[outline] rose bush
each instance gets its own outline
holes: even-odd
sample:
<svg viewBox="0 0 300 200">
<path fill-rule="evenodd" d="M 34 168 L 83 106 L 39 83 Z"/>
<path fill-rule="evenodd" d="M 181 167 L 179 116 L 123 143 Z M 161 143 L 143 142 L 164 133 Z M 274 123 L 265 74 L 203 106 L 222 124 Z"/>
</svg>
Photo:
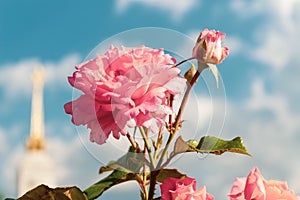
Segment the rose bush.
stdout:
<svg viewBox="0 0 300 200">
<path fill-rule="evenodd" d="M 167 168 L 170 161 L 180 154 L 193 152 L 220 155 L 226 152 L 237 153 L 251 156 L 244 145 L 241 137 L 236 137 L 230 140 L 225 140 L 212 136 L 202 136 L 198 142 L 193 139 L 183 140 L 184 134 L 178 136 L 179 128 L 184 125 L 183 112 L 188 100 L 191 91 L 204 68 L 209 68 L 214 76 L 218 86 L 218 71 L 216 64 L 222 63 L 229 53 L 228 48 L 221 45 L 226 35 L 218 31 L 205 29 L 199 36 L 192 52 L 192 57 L 178 63 L 161 49 L 153 49 L 143 46 L 133 48 L 123 47 L 117 48 L 112 46 L 103 54 L 99 54 L 93 59 L 76 66 L 76 71 L 68 79 L 71 85 L 84 93 L 79 98 L 65 104 L 65 113 L 72 115 L 72 122 L 76 125 L 86 125 L 90 130 L 90 140 L 99 144 L 104 144 L 111 134 L 118 140 L 122 135 L 126 135 L 130 143 L 128 150 L 123 156 L 110 162 L 105 166 L 101 166 L 99 173 L 110 172 L 110 174 L 83 191 L 73 187 L 67 188 L 50 189 L 44 186 L 39 187 L 24 195 L 24 199 L 38 199 L 51 196 L 62 195 L 71 200 L 79 200 L 96 199 L 113 186 L 128 181 L 136 181 L 140 188 L 141 200 L 214 200 L 213 196 L 206 192 L 206 186 L 196 189 L 196 180 L 187 176 L 176 169 Z M 265 180 L 257 168 L 254 168 L 246 178 L 236 178 L 229 195 L 230 200 L 299 200 L 295 193 L 287 187 L 287 183 L 270 180 Z M 198 71 L 192 66 L 182 78 L 178 66 L 192 59 L 197 59 Z M 184 93 L 178 110 L 174 109 L 173 102 L 176 97 Z M 160 182 L 161 196 L 155 196 L 156 186 Z M 135 134 L 139 130 L 143 140 L 136 140 Z M 149 137 L 149 132 L 157 133 L 156 140 Z M 133 134 L 129 133 L 133 129 Z"/>
</svg>

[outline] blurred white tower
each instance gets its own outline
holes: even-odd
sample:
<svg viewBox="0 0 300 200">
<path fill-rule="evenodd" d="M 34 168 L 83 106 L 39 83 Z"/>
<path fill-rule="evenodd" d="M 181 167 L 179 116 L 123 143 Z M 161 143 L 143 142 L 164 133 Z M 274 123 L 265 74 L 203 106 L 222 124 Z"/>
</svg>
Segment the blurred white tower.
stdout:
<svg viewBox="0 0 300 200">
<path fill-rule="evenodd" d="M 29 190 L 41 184 L 45 184 L 49 186 L 56 186 L 55 169 L 53 163 L 50 158 L 46 153 L 45 149 L 44 126 L 43 99 L 43 72 L 41 66 L 34 69 L 32 78 L 33 84 L 32 98 L 31 113 L 31 118 L 30 135 L 27 141 L 26 151 L 23 158 L 20 162 L 18 173 L 18 196 L 22 196 L 24 194 Z"/>
</svg>

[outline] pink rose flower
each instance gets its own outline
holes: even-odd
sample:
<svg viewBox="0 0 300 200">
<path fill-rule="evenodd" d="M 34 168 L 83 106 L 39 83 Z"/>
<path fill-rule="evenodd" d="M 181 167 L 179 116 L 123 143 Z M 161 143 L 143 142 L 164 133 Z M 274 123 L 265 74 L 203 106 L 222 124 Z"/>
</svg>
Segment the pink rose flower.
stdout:
<svg viewBox="0 0 300 200">
<path fill-rule="evenodd" d="M 118 48 L 111 46 L 104 55 L 99 55 L 94 59 L 85 62 L 76 66 L 76 70 L 71 77 L 68 77 L 69 83 L 74 87 L 82 91 L 84 93 L 77 99 L 64 105 L 65 112 L 72 115 L 72 122 L 76 125 L 86 125 L 91 130 L 90 135 L 90 140 L 99 144 L 103 144 L 112 132 L 114 138 L 119 139 L 121 135 L 125 135 L 128 128 L 132 128 L 138 126 L 143 126 L 151 129 L 154 133 L 158 130 L 160 126 L 164 125 L 166 116 L 172 113 L 172 108 L 167 105 L 167 100 L 171 94 L 175 96 L 182 93 L 186 84 L 185 79 L 179 76 L 180 70 L 173 66 L 176 60 L 162 50 L 148 48 L 143 46 L 135 48 L 128 48 L 124 47 Z"/>
<path fill-rule="evenodd" d="M 193 49 L 192 56 L 198 60 L 198 62 L 203 63 L 219 64 L 227 57 L 229 53 L 229 49 L 226 47 L 222 47 L 222 41 L 225 37 L 225 34 L 222 33 L 218 31 L 205 29 L 201 32 Z"/>
<path fill-rule="evenodd" d="M 292 190 L 288 189 L 287 183 L 278 181 L 269 180 L 269 181 L 264 179 L 257 167 L 254 167 L 246 178 L 237 178 L 234 183 L 231 190 L 230 195 L 229 193 L 230 200 L 273 200 L 277 199 L 292 200 L 298 200 L 300 199 Z"/>
<path fill-rule="evenodd" d="M 282 199 L 289 200 L 299 200 L 300 198 L 299 196 L 298 198 L 292 190 L 288 189 L 288 186 L 286 182 L 283 182 L 271 180 L 269 181 L 265 181 L 266 195 L 267 193 L 266 200 Z"/>
<path fill-rule="evenodd" d="M 206 187 L 204 186 L 196 190 L 196 180 L 192 178 L 188 177 L 184 178 L 186 179 L 169 178 L 165 179 L 164 182 L 160 185 L 161 191 L 161 199 L 164 200 L 213 200 L 214 198 L 213 196 L 206 192 Z"/>
</svg>

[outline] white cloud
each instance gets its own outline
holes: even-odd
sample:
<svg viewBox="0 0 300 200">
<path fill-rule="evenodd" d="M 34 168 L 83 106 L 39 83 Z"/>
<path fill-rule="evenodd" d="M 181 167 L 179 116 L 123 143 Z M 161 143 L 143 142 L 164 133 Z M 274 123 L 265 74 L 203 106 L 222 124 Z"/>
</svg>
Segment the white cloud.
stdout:
<svg viewBox="0 0 300 200">
<path fill-rule="evenodd" d="M 288 19 L 292 17 L 293 16 L 293 12 L 298 3 L 299 3 L 298 0 L 278 0 L 275 2 L 271 0 L 267 0 L 263 1 L 258 0 L 248 1 L 233 0 L 229 3 L 231 9 L 239 14 L 239 16 L 247 18 L 252 17 L 254 17 L 261 14 L 274 15 L 273 17 L 279 18 L 280 19 L 285 18 L 283 19 Z"/>
<path fill-rule="evenodd" d="M 160 9 L 165 12 L 172 16 L 174 20 L 178 20 L 182 18 L 185 14 L 196 6 L 199 2 L 198 0 L 186 0 L 182 1 L 164 0 L 165 1 L 157 0 L 117 0 L 116 3 L 116 8 L 118 12 L 123 12 L 128 9 L 131 5 L 138 4 L 151 7 Z"/>
<path fill-rule="evenodd" d="M 48 84 L 51 86 L 50 87 L 54 85 L 68 85 L 64 83 L 68 82 L 67 81 L 67 76 L 71 76 L 75 70 L 74 67 L 81 62 L 81 57 L 77 54 L 72 54 L 74 55 L 69 55 L 64 57 L 60 60 L 57 62 L 47 62 L 44 64 L 45 68 L 46 80 L 46 84 Z"/>
<path fill-rule="evenodd" d="M 252 96 L 245 104 L 245 109 L 253 118 L 252 120 L 255 125 L 261 125 L 260 130 L 265 130 L 268 136 L 277 135 L 285 137 L 287 141 L 294 137 L 296 137 L 299 130 L 300 130 L 300 126 L 298 122 L 300 118 L 297 111 L 293 109 L 289 106 L 288 97 L 283 94 L 269 93 L 266 90 L 264 84 L 262 80 L 257 80 L 253 82 L 252 89 Z M 284 141 L 276 140 L 271 140 L 275 143 L 277 142 L 280 143 Z"/>
<path fill-rule="evenodd" d="M 243 16 L 248 18 L 260 16 L 263 20 L 257 22 L 257 29 L 253 31 L 256 42 L 256 46 L 253 46 L 248 53 L 250 55 L 255 59 L 272 67 L 278 71 L 284 69 L 291 64 L 300 63 L 300 58 L 298 54 L 300 50 L 299 36 L 300 28 L 299 24 L 300 22 L 300 2 L 296 0 L 291 0 L 287 1 L 283 0 L 279 0 L 275 2 L 271 0 L 261 1 L 257 0 L 253 1 L 241 1 L 237 0 L 231 2 L 230 7 L 236 12 L 238 16 Z"/>
<path fill-rule="evenodd" d="M 19 164 L 22 159 L 24 155 L 24 146 L 22 145 L 15 146 L 15 148 L 11 149 L 7 157 L 2 158 L 3 162 L 2 170 L 1 170 L 0 174 L 2 178 L 2 182 L 1 189 L 6 193 L 4 194 L 8 197 L 16 197 L 17 183 L 17 171 Z"/>
<path fill-rule="evenodd" d="M 58 184 L 59 186 L 72 185 L 76 185 L 83 189 L 88 185 L 93 183 L 97 177 L 95 176 L 99 167 L 99 163 L 84 149 L 78 137 L 74 136 L 73 139 L 67 141 L 59 137 L 48 139 L 47 142 L 48 152 L 56 166 L 56 173 Z"/>
<path fill-rule="evenodd" d="M 9 142 L 18 138 L 20 138 L 22 131 L 23 133 L 23 128 L 24 128 L 22 124 L 15 124 L 11 126 L 7 127 L 6 124 L 2 123 L 0 127 L 0 135 L 2 134 L 2 139 L 1 136 L 0 137 L 1 139 L 0 143 L 3 143 L 3 147 L 6 147 L 2 149 L 4 149 L 8 150 L 9 146 Z"/>
<path fill-rule="evenodd" d="M 100 164 L 86 151 L 84 149 L 77 136 L 72 139 L 73 140 L 65 141 L 63 138 L 57 137 L 53 138 L 47 139 L 46 148 L 46 152 L 51 159 L 55 168 L 55 173 L 58 186 L 63 186 L 76 185 L 84 189 L 93 183 L 98 179 L 97 174 Z M 10 147 L 10 153 L 2 159 L 3 167 L 0 174 L 2 178 L 2 183 L 6 184 L 1 185 L 7 196 L 12 197 L 16 197 L 17 171 L 19 166 L 20 166 L 25 155 L 25 144 L 21 143 L 13 147 L 15 148 Z"/>
<path fill-rule="evenodd" d="M 197 135 L 201 132 L 202 134 L 206 134 L 209 128 L 209 125 L 212 119 L 213 110 L 216 105 L 212 105 L 212 101 L 209 97 L 201 96 L 202 97 L 196 96 L 190 96 L 187 104 L 182 118 L 184 121 L 183 126 L 180 132 L 185 133 L 184 138 L 188 139 L 197 138 L 198 138 Z"/>
<path fill-rule="evenodd" d="M 284 180 L 288 182 L 291 188 L 295 189 L 299 193 L 300 189 L 299 184 L 295 184 L 294 178 L 296 174 L 299 174 L 298 163 L 299 165 L 298 152 L 300 151 L 298 135 L 300 128 L 298 121 L 300 120 L 299 113 L 289 107 L 288 98 L 290 98 L 282 93 L 274 93 L 267 92 L 263 80 L 254 80 L 252 87 L 252 95 L 244 104 L 231 104 L 229 109 L 231 114 L 229 117 L 229 126 L 226 127 L 226 131 L 232 131 L 236 130 L 241 133 L 245 139 L 245 143 L 254 156 L 255 165 L 261 166 L 261 170 L 265 173 L 266 178 L 271 179 Z"/>
<path fill-rule="evenodd" d="M 7 64 L 3 66 L 1 66 L 0 71 L 1 75 L 0 80 L 1 86 L 1 90 L 4 90 L 4 94 L 8 97 L 13 97 L 16 95 L 20 95 L 29 94 L 31 91 L 31 73 L 34 66 L 39 66 L 40 64 L 39 60 L 33 59 L 29 59 L 31 60 L 24 60 L 17 63 Z"/>
<path fill-rule="evenodd" d="M 0 66 L 0 75 L 1 73 L 0 82 L 0 91 L 2 90 L 4 92 L 4 96 L 9 99 L 16 98 L 14 97 L 29 96 L 32 90 L 32 85 L 31 80 L 33 68 L 37 66 L 43 66 L 45 71 L 46 77 L 45 76 L 46 82 L 45 84 L 51 86 L 61 84 L 66 82 L 66 76 L 71 75 L 74 70 L 74 66 L 80 62 L 80 56 L 76 55 L 71 55 L 67 56 L 56 62 L 49 62 L 43 63 L 37 59 L 31 59 L 23 60 L 19 62 L 15 63 L 10 63 Z"/>
<path fill-rule="evenodd" d="M 224 40 L 224 46 L 227 46 L 228 47 L 230 52 L 230 56 L 235 56 L 240 54 L 247 48 L 243 45 L 245 45 L 242 40 L 243 39 L 237 38 L 239 37 L 230 36 L 226 36 L 226 38 Z"/>
<path fill-rule="evenodd" d="M 290 46 L 292 41 L 287 41 L 286 38 L 286 33 L 284 37 L 281 33 L 276 30 L 275 32 L 273 28 L 270 28 L 272 29 L 265 32 L 266 36 L 262 38 L 261 33 L 258 33 L 260 38 L 258 39 L 261 45 L 257 47 L 257 49 L 251 53 L 253 57 L 254 58 L 264 63 L 268 64 L 276 69 L 281 69 L 285 68 L 289 61 L 293 56 L 294 52 L 290 52 Z M 292 40 L 293 37 L 288 39 L 288 40 Z"/>
<path fill-rule="evenodd" d="M 249 1 L 231 0 L 229 6 L 230 4 L 231 9 L 239 14 L 239 17 L 247 18 L 252 17 L 258 14 L 263 11 L 263 7 L 265 6 L 265 1 Z"/>
<path fill-rule="evenodd" d="M 272 111 L 275 115 L 276 116 L 284 116 L 289 115 L 285 112 L 288 112 L 288 106 L 287 99 L 283 97 L 285 96 L 280 95 L 270 94 L 266 94 L 264 83 L 262 80 L 257 79 L 253 81 L 252 86 L 252 98 L 248 101 L 247 106 L 248 109 L 252 111 L 267 110 Z"/>
</svg>

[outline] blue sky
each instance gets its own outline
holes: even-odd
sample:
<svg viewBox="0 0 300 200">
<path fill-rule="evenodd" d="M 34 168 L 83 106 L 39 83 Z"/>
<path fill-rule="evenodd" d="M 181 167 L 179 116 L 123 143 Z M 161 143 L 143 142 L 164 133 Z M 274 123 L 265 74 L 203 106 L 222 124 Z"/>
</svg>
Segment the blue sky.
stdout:
<svg viewBox="0 0 300 200">
<path fill-rule="evenodd" d="M 173 165 L 198 180 L 198 187 L 205 184 L 208 191 L 214 195 L 216 199 L 224 199 L 224 195 L 228 193 L 235 176 L 246 176 L 253 166 L 258 166 L 266 179 L 286 180 L 291 188 L 300 194 L 300 160 L 298 155 L 300 151 L 300 110 L 299 103 L 300 91 L 298 87 L 300 70 L 300 43 L 298 37 L 300 29 L 300 2 L 296 0 L 261 1 L 257 0 L 249 1 L 232 0 L 228 2 L 196 0 L 174 1 L 149 0 L 79 1 L 64 0 L 42 1 L 35 0 L 17 1 L 0 0 L 0 96 L 1 100 L 0 111 L 0 191 L 7 196 L 16 196 L 16 168 L 22 157 L 24 149 L 24 141 L 29 134 L 30 114 L 31 84 L 30 78 L 33 67 L 42 63 L 47 74 L 44 95 L 46 132 L 49 153 L 56 164 L 59 185 L 78 185 L 83 189 L 100 178 L 97 172 L 101 163 L 86 150 L 78 138 L 77 130 L 70 122 L 70 117 L 63 112 L 63 104 L 72 99 L 72 88 L 68 85 L 66 77 L 72 73 L 75 65 L 81 62 L 96 45 L 114 35 L 134 28 L 147 27 L 158 27 L 172 29 L 196 39 L 198 33 L 204 28 L 216 29 L 226 33 L 225 45 L 229 46 L 231 54 L 219 67 L 226 93 L 226 114 L 222 134 L 222 138 L 231 138 L 237 135 L 242 136 L 247 147 L 254 157 L 248 158 L 244 156 L 228 154 L 220 157 L 210 156 L 205 158 L 195 155 L 183 156 Z M 211 112 L 218 119 L 224 118 L 224 110 L 216 108 L 223 108 L 223 101 L 218 99 L 212 104 L 206 92 L 191 100 L 199 106 L 200 131 L 204 132 L 212 118 Z M 137 190 L 134 184 L 129 184 L 125 193 L 120 186 L 107 192 L 102 199 L 112 199 L 121 195 L 138 199 Z M 187 113 L 193 111 L 187 108 Z M 190 125 L 194 122 L 190 119 Z"/>
</svg>

